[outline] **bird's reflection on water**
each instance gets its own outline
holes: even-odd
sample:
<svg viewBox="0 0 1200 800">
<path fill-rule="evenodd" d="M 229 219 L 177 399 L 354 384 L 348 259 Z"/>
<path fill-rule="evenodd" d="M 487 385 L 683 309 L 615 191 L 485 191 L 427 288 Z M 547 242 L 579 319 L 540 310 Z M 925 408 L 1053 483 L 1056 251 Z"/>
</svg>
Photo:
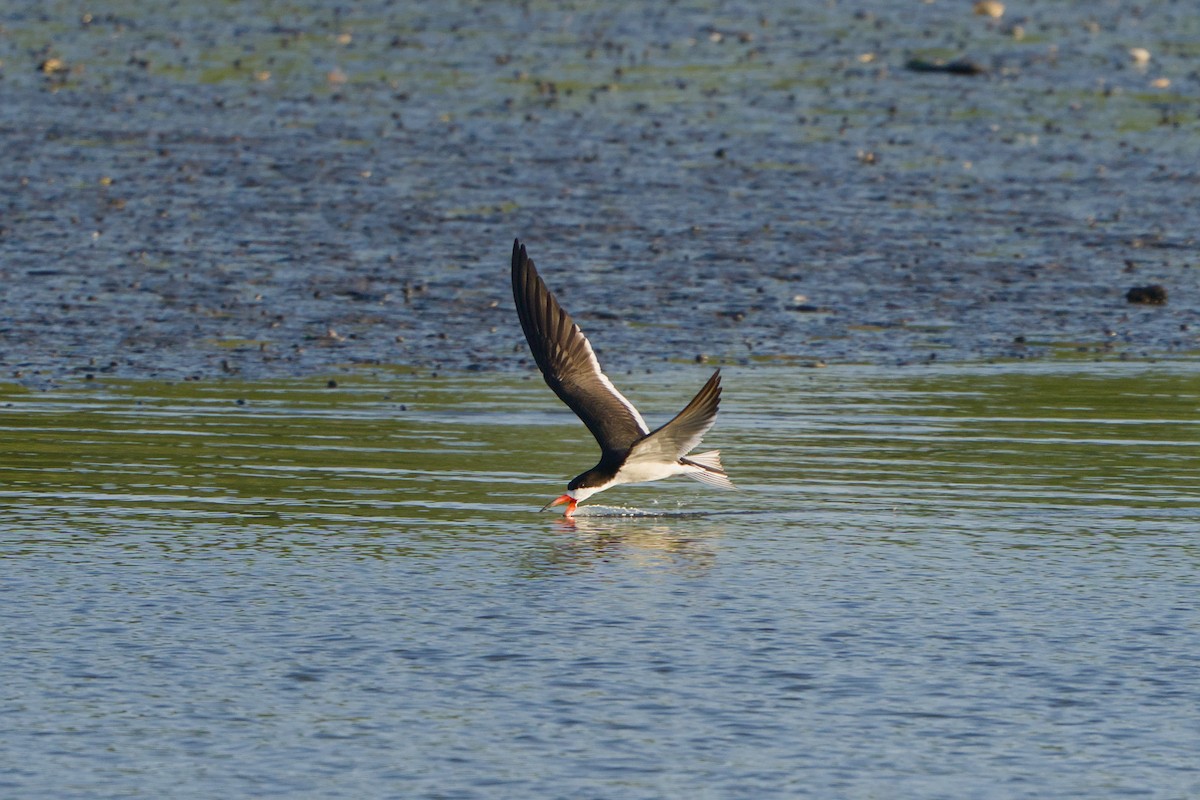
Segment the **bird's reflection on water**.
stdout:
<svg viewBox="0 0 1200 800">
<path fill-rule="evenodd" d="M 702 573 L 712 568 L 716 561 L 722 527 L 705 524 L 702 530 L 691 524 L 689 520 L 701 518 L 703 514 L 686 512 L 665 514 L 599 506 L 591 508 L 596 512 L 618 511 L 622 513 L 591 513 L 570 518 L 560 517 L 552 522 L 556 536 L 549 538 L 540 546 L 525 552 L 526 567 L 537 575 L 592 570 L 605 563 L 621 562 L 642 567 L 688 573 Z"/>
</svg>

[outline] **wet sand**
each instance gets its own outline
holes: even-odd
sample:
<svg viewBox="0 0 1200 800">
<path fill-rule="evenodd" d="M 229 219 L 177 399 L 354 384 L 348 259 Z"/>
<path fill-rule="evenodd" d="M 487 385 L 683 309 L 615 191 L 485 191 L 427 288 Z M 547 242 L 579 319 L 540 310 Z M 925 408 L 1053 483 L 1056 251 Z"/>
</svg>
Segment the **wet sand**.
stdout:
<svg viewBox="0 0 1200 800">
<path fill-rule="evenodd" d="M 606 2 L 571 8 L 462 3 L 360 4 L 341 15 L 312 2 L 276 15 L 250 7 L 181 2 L 157 11 L 119 2 L 104 14 L 56 17 L 31 2 L 13 11 L 0 33 L 2 219 L 0 225 L 0 379 L 38 385 L 85 378 L 259 378 L 336 373 L 360 365 L 423 369 L 527 370 L 531 367 L 509 298 L 507 258 L 518 235 L 613 371 L 659 367 L 664 360 L 796 365 L 1052 358 L 1195 359 L 1200 351 L 1200 284 L 1195 202 L 1200 177 L 1199 75 L 1194 65 L 1200 22 L 1180 4 L 1040 5 L 996 19 L 970 14 L 970 4 L 936 3 L 870 14 L 832 3 L 790 12 L 704 2 L 649 12 Z M 1162 285 L 1166 303 L 1130 303 L 1131 287 Z M 979 65 L 978 73 L 909 67 L 957 62 Z"/>
</svg>

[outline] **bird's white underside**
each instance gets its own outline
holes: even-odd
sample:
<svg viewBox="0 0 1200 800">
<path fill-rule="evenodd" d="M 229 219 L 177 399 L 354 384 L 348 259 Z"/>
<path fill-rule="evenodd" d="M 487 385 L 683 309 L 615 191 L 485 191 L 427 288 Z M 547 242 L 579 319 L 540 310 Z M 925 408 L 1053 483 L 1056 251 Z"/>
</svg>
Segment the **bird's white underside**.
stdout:
<svg viewBox="0 0 1200 800">
<path fill-rule="evenodd" d="M 686 474 L 690 471 L 700 469 L 696 467 L 691 467 L 676 463 L 647 462 L 639 464 L 631 464 L 627 462 L 612 479 L 601 485 L 593 487 L 582 487 L 568 492 L 576 501 L 580 502 L 597 493 L 618 485 L 654 481 L 678 475 Z"/>
<path fill-rule="evenodd" d="M 712 472 L 711 469 L 722 469 L 718 451 L 709 451 L 690 458 L 697 464 L 683 464 L 676 461 L 670 463 L 661 461 L 633 461 L 627 460 L 614 478 L 604 484 L 594 487 L 583 487 L 566 492 L 579 503 L 593 495 L 617 485 L 655 481 L 679 475 L 684 475 L 715 487 L 730 489 L 735 488 L 724 472 Z"/>
</svg>

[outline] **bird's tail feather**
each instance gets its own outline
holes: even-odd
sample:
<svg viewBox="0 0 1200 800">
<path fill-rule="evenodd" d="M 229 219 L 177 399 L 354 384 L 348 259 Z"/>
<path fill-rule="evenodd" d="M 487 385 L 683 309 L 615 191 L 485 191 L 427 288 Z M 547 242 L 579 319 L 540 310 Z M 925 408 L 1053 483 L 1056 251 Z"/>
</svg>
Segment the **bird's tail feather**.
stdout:
<svg viewBox="0 0 1200 800">
<path fill-rule="evenodd" d="M 720 461 L 720 451 L 714 450 L 681 458 L 681 462 L 694 468 L 684 473 L 689 477 L 711 486 L 726 489 L 736 489 L 727 475 Z"/>
</svg>

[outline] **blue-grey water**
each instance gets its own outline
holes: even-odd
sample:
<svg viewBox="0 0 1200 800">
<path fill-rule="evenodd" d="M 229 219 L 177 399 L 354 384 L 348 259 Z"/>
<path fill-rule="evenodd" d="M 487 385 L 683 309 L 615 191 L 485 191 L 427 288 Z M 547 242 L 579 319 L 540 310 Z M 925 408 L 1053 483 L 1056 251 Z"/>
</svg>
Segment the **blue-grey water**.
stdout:
<svg viewBox="0 0 1200 800">
<path fill-rule="evenodd" d="M 586 432 L 537 379 L 375 373 L 342 381 L 190 384 L 118 383 L 36 394 L 10 387 L 0 398 L 0 559 L 1 796 L 19 798 L 383 797 L 458 798 L 656 797 L 1187 798 L 1200 794 L 1195 742 L 1200 731 L 1200 381 L 1193 365 L 1062 364 L 1047 365 L 727 370 L 723 413 L 706 443 L 720 449 L 741 491 L 727 494 L 681 480 L 613 490 L 584 505 L 575 525 L 536 509 L 595 456 Z M 702 366 L 618 380 L 653 425 L 675 411 L 705 379 Z"/>
</svg>

